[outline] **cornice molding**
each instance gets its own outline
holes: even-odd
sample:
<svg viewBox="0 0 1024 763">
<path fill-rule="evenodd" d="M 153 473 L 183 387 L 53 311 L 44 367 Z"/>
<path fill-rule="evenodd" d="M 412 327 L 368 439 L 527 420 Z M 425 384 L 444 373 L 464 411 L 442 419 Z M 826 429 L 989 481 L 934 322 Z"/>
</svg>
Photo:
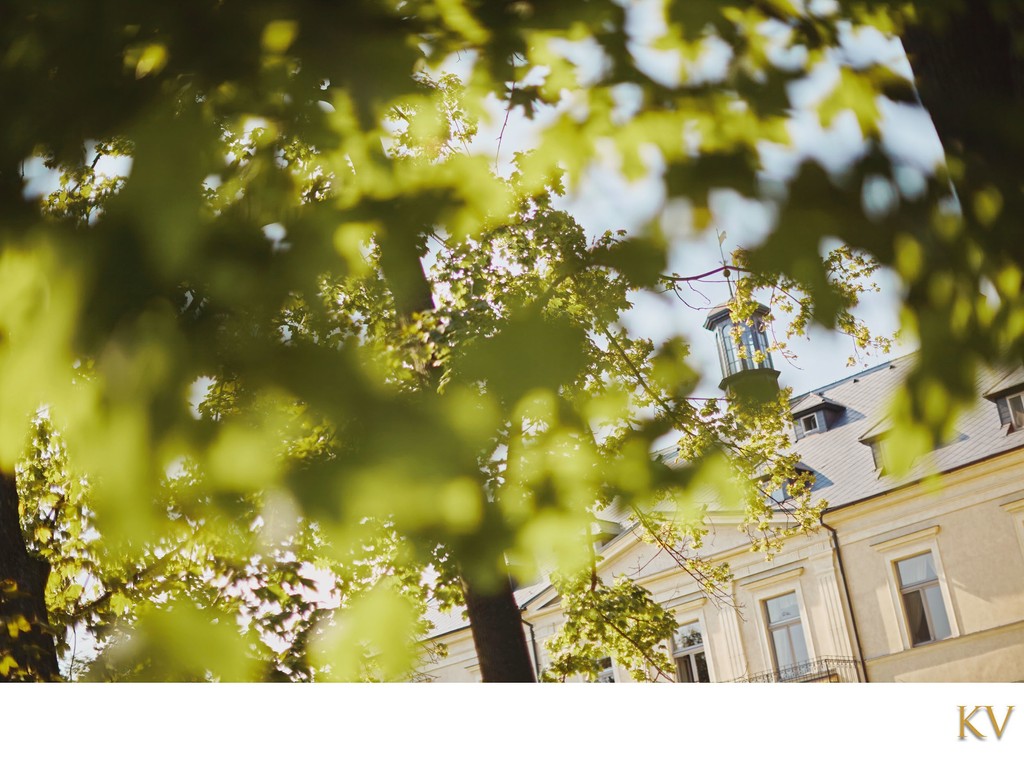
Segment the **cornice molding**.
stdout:
<svg viewBox="0 0 1024 763">
<path fill-rule="evenodd" d="M 870 544 L 872 548 L 879 552 L 883 552 L 887 551 L 922 540 L 936 536 L 940 530 L 940 525 L 935 525 L 912 532 L 904 534 L 899 536 Z"/>
</svg>

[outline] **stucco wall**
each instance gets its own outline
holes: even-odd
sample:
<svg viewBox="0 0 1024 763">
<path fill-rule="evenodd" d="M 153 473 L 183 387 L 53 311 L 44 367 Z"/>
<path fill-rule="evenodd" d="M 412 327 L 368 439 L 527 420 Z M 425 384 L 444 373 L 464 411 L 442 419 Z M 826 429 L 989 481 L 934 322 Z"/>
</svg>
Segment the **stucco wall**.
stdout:
<svg viewBox="0 0 1024 763">
<path fill-rule="evenodd" d="M 1024 681 L 1024 451 L 1016 451 L 847 507 L 829 511 L 823 519 L 838 533 L 850 596 L 871 681 Z M 721 520 L 702 552 L 711 559 L 729 561 L 735 576 L 720 599 L 705 596 L 691 577 L 667 556 L 627 535 L 604 549 L 600 573 L 608 579 L 625 573 L 645 584 L 659 602 L 674 610 L 679 623 L 701 622 L 712 680 L 730 681 L 774 669 L 763 601 L 792 591 L 797 594 L 810 659 L 856 657 L 855 639 L 839 568 L 829 534 L 825 529 L 792 539 L 772 561 L 748 551 L 749 543 L 733 524 Z M 926 645 L 911 647 L 893 562 L 929 550 L 940 568 L 941 586 L 952 629 L 951 637 Z M 468 628 L 448 636 L 449 658 L 425 669 L 439 681 L 480 680 Z M 555 632 L 561 617 L 552 591 L 531 603 L 524 614 L 533 625 L 542 668 L 548 661 L 543 642 Z M 618 682 L 630 680 L 622 671 L 617 671 Z"/>
<path fill-rule="evenodd" d="M 1024 681 L 1024 651 L 1021 625 L 1024 620 L 1024 535 L 1021 525 L 1024 519 L 1024 452 L 1016 451 L 849 508 L 830 512 L 825 518 L 839 534 L 854 609 L 871 681 Z M 930 550 L 940 567 L 940 582 L 952 631 L 950 638 L 916 647 L 911 647 L 894 568 L 895 560 Z"/>
</svg>

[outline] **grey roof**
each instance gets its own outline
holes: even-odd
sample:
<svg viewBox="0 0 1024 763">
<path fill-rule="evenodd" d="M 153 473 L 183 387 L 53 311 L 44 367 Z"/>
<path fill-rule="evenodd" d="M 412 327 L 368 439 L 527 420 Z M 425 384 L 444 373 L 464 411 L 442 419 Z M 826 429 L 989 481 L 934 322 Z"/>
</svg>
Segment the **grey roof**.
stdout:
<svg viewBox="0 0 1024 763">
<path fill-rule="evenodd" d="M 837 410 L 844 408 L 842 404 L 816 392 L 805 394 L 801 399 L 794 403 L 791 409 L 791 413 L 795 416 L 799 414 L 816 410 L 820 408 L 830 408 Z"/>
<path fill-rule="evenodd" d="M 983 388 L 982 396 L 990 399 L 1002 392 L 1024 386 L 1024 366 L 1013 369 L 999 376 L 997 380 L 987 388 Z"/>
<path fill-rule="evenodd" d="M 704 324 L 704 328 L 710 330 L 713 324 L 717 323 L 719 318 L 730 312 L 733 302 L 731 300 L 717 304 L 708 311 Z M 756 303 L 754 313 L 761 315 L 767 315 L 770 311 L 768 307 L 760 303 Z"/>
<path fill-rule="evenodd" d="M 793 405 L 797 409 L 810 394 L 825 396 L 846 408 L 825 431 L 813 432 L 803 437 L 794 446 L 801 460 L 815 472 L 814 497 L 828 501 L 829 508 L 836 508 L 916 482 L 929 474 L 942 473 L 1024 446 L 1024 431 L 1010 431 L 1007 425 L 1001 425 L 996 404 L 980 395 L 1020 371 L 984 370 L 979 373 L 976 388 L 980 393 L 974 405 L 958 418 L 952 440 L 921 458 L 907 474 L 897 477 L 880 473 L 875 467 L 870 447 L 864 442 L 885 433 L 891 426 L 887 408 L 893 394 L 902 384 L 913 367 L 916 354 L 911 354 L 863 371 L 794 399 Z"/>
<path fill-rule="evenodd" d="M 468 620 L 465 616 L 465 607 L 455 607 L 446 612 L 440 612 L 437 601 L 432 598 L 427 603 L 426 619 L 430 621 L 431 625 L 427 638 L 432 638 L 465 629 L 470 627 Z"/>
<path fill-rule="evenodd" d="M 884 415 L 874 421 L 874 423 L 860 434 L 859 441 L 863 443 L 867 443 L 875 440 L 887 433 L 892 429 L 892 420 L 888 415 Z"/>
</svg>

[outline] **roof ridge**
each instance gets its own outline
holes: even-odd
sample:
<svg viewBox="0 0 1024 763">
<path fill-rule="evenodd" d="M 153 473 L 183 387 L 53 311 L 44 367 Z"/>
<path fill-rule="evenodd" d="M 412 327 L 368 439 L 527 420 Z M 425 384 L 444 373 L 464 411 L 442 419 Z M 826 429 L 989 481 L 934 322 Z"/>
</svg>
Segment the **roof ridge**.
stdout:
<svg viewBox="0 0 1024 763">
<path fill-rule="evenodd" d="M 918 350 L 913 351 L 897 357 L 891 358 L 876 365 L 859 371 L 840 379 L 791 397 L 790 400 L 790 405 L 794 405 L 813 394 L 817 394 L 821 397 L 823 392 L 830 390 L 854 379 L 866 376 L 881 370 L 898 362 L 903 361 L 918 354 Z"/>
</svg>

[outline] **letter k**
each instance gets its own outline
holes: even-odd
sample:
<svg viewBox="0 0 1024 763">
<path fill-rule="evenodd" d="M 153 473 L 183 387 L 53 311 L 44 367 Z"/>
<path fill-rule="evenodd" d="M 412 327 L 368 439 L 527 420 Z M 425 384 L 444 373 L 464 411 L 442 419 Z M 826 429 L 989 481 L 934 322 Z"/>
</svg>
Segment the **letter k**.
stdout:
<svg viewBox="0 0 1024 763">
<path fill-rule="evenodd" d="M 982 708 L 977 705 L 970 714 L 965 716 L 965 706 L 958 706 L 960 713 L 960 730 L 959 739 L 965 739 L 965 731 L 969 729 L 974 736 L 979 739 L 983 739 L 986 737 L 978 731 L 970 722 L 971 718 Z"/>
</svg>

